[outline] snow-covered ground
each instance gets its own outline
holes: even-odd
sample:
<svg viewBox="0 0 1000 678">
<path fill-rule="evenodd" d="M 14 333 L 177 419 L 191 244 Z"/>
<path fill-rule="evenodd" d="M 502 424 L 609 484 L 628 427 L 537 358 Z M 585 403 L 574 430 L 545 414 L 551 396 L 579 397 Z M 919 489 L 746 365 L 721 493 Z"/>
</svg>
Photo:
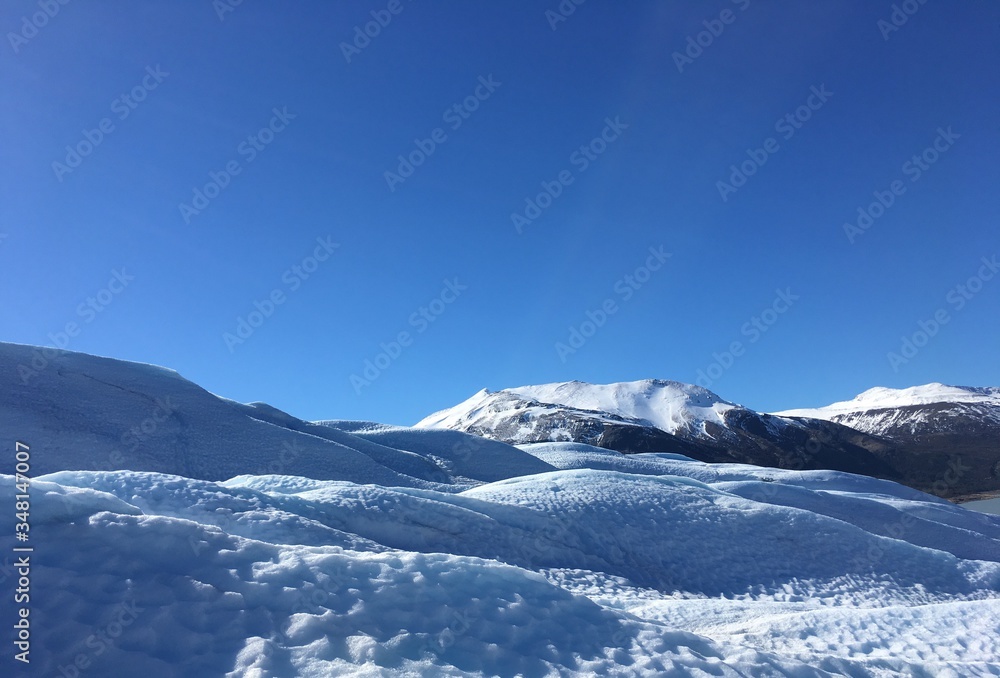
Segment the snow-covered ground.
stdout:
<svg viewBox="0 0 1000 678">
<path fill-rule="evenodd" d="M 707 464 L 672 454 L 625 455 L 576 443 L 542 443 L 517 447 L 445 430 L 418 430 L 361 422 L 304 422 L 263 404 L 243 405 L 213 396 L 166 369 L 64 353 L 26 385 L 8 384 L 0 408 L 6 446 L 24 439 L 39 470 L 31 489 L 31 668 L 20 673 L 9 640 L 0 651 L 1 675 L 187 677 L 522 675 L 790 676 L 1000 676 L 1000 517 L 974 512 L 890 482 L 830 471 L 786 471 L 733 464 Z M 0 576 L 9 592 L 19 575 L 13 564 L 14 529 L 4 521 L 0 537 Z M 0 373 L 14 374 L 30 350 L 0 344 Z M 0 505 L 15 507 L 15 478 L 0 474 Z M 7 600 L 0 623 L 12 627 L 16 607 Z M 169 396 L 170 414 L 154 411 Z"/>
<path fill-rule="evenodd" d="M 242 476 L 222 483 L 135 471 L 70 471 L 38 478 L 32 492 L 34 553 L 32 617 L 38 675 L 54 675 L 83 655 L 94 675 L 143 676 L 441 675 L 649 674 L 799 676 L 1000 675 L 1000 518 L 966 510 L 891 483 L 832 472 L 773 471 L 738 465 L 709 465 L 672 455 L 622 455 L 575 444 L 543 443 L 525 449 L 559 469 L 448 492 L 286 476 Z M 13 504 L 13 477 L 2 477 L 0 501 Z"/>
</svg>

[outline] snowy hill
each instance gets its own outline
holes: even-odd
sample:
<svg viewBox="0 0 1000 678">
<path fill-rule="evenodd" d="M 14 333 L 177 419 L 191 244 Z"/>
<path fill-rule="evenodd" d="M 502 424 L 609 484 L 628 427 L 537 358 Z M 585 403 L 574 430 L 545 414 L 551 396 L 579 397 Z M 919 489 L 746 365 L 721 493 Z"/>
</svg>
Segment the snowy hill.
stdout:
<svg viewBox="0 0 1000 678">
<path fill-rule="evenodd" d="M 262 403 L 246 405 L 216 396 L 168 369 L 64 351 L 47 359 L 46 366 L 24 380 L 22 366 L 30 366 L 37 348 L 0 342 L 0 428 L 7 436 L 44 442 L 45 453 L 36 459 L 36 474 L 65 470 L 118 470 L 151 471 L 207 480 L 224 480 L 240 474 L 285 473 L 322 479 L 377 483 L 394 486 L 433 487 L 456 482 L 464 486 L 498 479 L 497 466 L 510 476 L 551 470 L 546 465 L 508 445 L 458 433 L 399 430 L 391 440 L 400 447 L 380 443 L 388 437 L 356 435 L 337 427 L 305 422 Z M 435 440 L 436 458 L 426 455 L 427 439 Z M 453 474 L 456 455 L 465 461 Z M 475 459 L 481 456 L 490 461 L 476 465 Z"/>
<path fill-rule="evenodd" d="M 12 657 L 19 648 L 8 641 L 0 652 L 1 675 L 272 678 L 299 676 L 573 676 L 618 675 L 850 677 L 999 675 L 1000 659 L 1000 517 L 976 513 L 890 481 L 827 470 L 784 470 L 730 463 L 705 463 L 681 454 L 625 454 L 576 442 L 543 442 L 514 446 L 448 429 L 412 429 L 358 421 L 307 422 L 262 403 L 243 405 L 211 394 L 167 369 L 73 353 L 56 354 L 25 383 L 19 367 L 32 359 L 34 348 L 0 343 L 0 420 L 12 471 L 15 439 L 30 446 L 30 532 L 27 541 L 15 541 L 14 510 L 0 520 L 0 582 L 30 576 L 30 600 L 3 605 L 4 623 L 14 625 L 17 605 L 30 605 L 31 672 Z M 656 431 L 693 447 L 698 428 L 714 440 L 731 430 L 744 437 L 757 414 L 682 385 L 642 382 L 627 389 L 568 388 L 504 394 L 547 416 L 559 409 L 622 427 Z M 759 416 L 769 430 L 850 430 L 833 423 Z M 0 473 L 0 503 L 12 508 L 26 489 Z M 15 566 L 15 546 L 32 548 L 27 576 Z M 572 409 L 534 399 L 572 399 Z M 483 397 L 486 408 L 513 402 Z"/>
</svg>

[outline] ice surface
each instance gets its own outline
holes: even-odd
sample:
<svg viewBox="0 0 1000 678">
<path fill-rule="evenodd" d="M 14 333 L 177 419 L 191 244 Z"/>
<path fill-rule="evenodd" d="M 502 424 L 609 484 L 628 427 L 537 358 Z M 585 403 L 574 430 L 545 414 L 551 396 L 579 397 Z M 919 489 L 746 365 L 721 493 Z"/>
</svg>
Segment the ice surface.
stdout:
<svg viewBox="0 0 1000 678">
<path fill-rule="evenodd" d="M 206 480 L 224 480 L 240 474 L 279 474 L 374 483 L 390 486 L 436 487 L 457 482 L 464 486 L 503 477 L 551 469 L 545 463 L 504 444 L 460 433 L 382 432 L 367 439 L 360 429 L 357 436 L 340 428 L 303 421 L 262 403 L 246 405 L 213 395 L 173 371 L 159 367 L 48 349 L 42 369 L 31 368 L 39 348 L 0 342 L 0 374 L 5 375 L 5 388 L 0 389 L 0 430 L 16 432 L 23 440 L 45 442 L 45 453 L 36 457 L 36 474 L 64 470 L 130 470 L 159 472 Z M 407 449 L 395 449 L 378 441 L 412 441 Z M 430 448 L 437 450 L 436 459 L 425 453 Z M 458 477 L 448 469 L 457 469 L 466 475 Z"/>
<path fill-rule="evenodd" d="M 36 480 L 35 590 L 44 592 L 34 604 L 39 675 L 50 675 L 82 653 L 93 662 L 94 675 L 190 676 L 614 674 L 810 676 L 991 675 L 1000 652 L 1000 519 L 955 507 L 893 496 L 881 481 L 858 479 L 852 491 L 795 484 L 796 471 L 769 482 L 756 479 L 761 469 L 732 465 L 712 481 L 709 465 L 669 455 L 619 455 L 631 470 L 568 469 L 497 481 L 457 493 L 285 476 L 244 476 L 220 483 L 147 472 L 62 471 Z M 137 618 L 98 656 L 86 642 L 120 617 L 122 608 L 137 608 Z M 569 454 L 565 444 L 526 446 L 551 462 Z M 13 477 L 0 477 L 0 502 L 12 502 Z"/>
</svg>

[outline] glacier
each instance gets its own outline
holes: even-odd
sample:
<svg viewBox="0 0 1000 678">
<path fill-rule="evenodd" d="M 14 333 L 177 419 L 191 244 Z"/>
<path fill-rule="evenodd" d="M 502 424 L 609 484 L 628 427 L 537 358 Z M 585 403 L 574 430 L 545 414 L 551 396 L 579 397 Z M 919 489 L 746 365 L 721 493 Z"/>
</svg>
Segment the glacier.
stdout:
<svg viewBox="0 0 1000 678">
<path fill-rule="evenodd" d="M 799 471 L 697 461 L 679 454 L 624 454 L 579 443 L 547 442 L 514 446 L 453 431 L 333 420 L 308 423 L 262 403 L 243 405 L 212 394 L 167 369 L 65 352 L 23 385 L 15 368 L 33 348 L 0 343 L 0 373 L 11 379 L 0 396 L 0 426 L 9 450 L 16 438 L 32 445 L 32 666 L 22 675 L 188 677 L 519 675 L 638 676 L 1000 676 L 1000 516 L 975 512 L 893 482 L 835 471 Z M 13 528 L 0 531 L 0 578 L 10 590 L 18 577 L 12 565 Z M 15 477 L 0 474 L 0 503 L 14 507 Z M 9 641 L 2 647 L 4 667 L 14 665 Z M 14 623 L 8 597 L 3 623 Z"/>
</svg>

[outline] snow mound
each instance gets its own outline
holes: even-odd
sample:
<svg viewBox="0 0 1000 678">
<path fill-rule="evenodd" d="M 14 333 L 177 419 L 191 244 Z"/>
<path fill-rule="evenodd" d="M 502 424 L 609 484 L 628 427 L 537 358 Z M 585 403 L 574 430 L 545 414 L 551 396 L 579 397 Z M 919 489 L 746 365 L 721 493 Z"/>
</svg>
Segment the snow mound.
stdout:
<svg viewBox="0 0 1000 678">
<path fill-rule="evenodd" d="M 397 551 L 367 552 L 328 546 L 278 545 L 243 537 L 188 519 L 151 513 L 140 515 L 107 511 L 45 525 L 39 543 L 62 545 L 34 553 L 33 575 L 36 588 L 46 592 L 33 607 L 34 641 L 33 669 L 40 675 L 56 675 L 81 658 L 94 675 L 164 676 L 513 675 L 677 674 L 740 676 L 739 666 L 750 663 L 776 675 L 825 676 L 804 664 L 742 647 L 726 647 L 708 638 L 650 623 L 568 591 L 540 574 L 493 560 L 447 554 Z M 177 484 L 180 479 L 115 471 L 107 474 L 61 474 L 61 481 L 89 481 L 131 496 L 159 494 L 169 502 L 163 484 Z M 197 483 L 172 508 L 227 491 L 220 485 Z M 230 487 L 231 495 L 244 500 L 248 495 Z M 7 491 L 13 479 L 6 475 L 0 481 Z"/>
<path fill-rule="evenodd" d="M 439 435 L 391 428 L 373 434 L 369 425 L 335 427 L 303 421 L 263 403 L 244 405 L 212 394 L 170 370 L 154 366 L 48 349 L 12 344 L 0 343 L 0 373 L 9 377 L 0 393 L 0 427 L 44 447 L 44 454 L 35 455 L 34 472 L 40 474 L 66 470 L 127 470 L 156 472 L 206 480 L 224 480 L 240 474 L 280 474 L 390 486 L 462 489 L 503 477 L 552 469 L 539 460 L 510 446 L 457 432 Z M 379 443 L 394 440 L 407 444 L 406 450 Z"/>
<path fill-rule="evenodd" d="M 997 609 L 1000 604 L 1000 518 L 965 510 L 887 482 L 832 472 L 775 471 L 740 465 L 710 465 L 673 455 L 622 455 L 597 448 L 551 443 L 525 446 L 525 451 L 558 466 L 579 459 L 620 469 L 569 468 L 480 485 L 458 492 L 276 475 L 241 476 L 222 483 L 134 471 L 64 471 L 34 481 L 34 587 L 45 594 L 32 603 L 39 673 L 53 675 L 83 654 L 96 675 L 182 676 L 469 675 L 649 675 L 794 676 L 983 675 L 998 669 Z M 12 500 L 14 478 L 0 475 L 0 501 Z M 5 531 L 0 549 L 14 544 Z"/>
<path fill-rule="evenodd" d="M 424 458 L 432 459 L 450 478 L 463 482 L 490 482 L 511 477 L 551 471 L 553 467 L 532 455 L 523 453 L 507 444 L 452 430 L 434 430 L 387 426 L 353 431 L 355 437 L 394 449 L 412 452 Z"/>
</svg>

